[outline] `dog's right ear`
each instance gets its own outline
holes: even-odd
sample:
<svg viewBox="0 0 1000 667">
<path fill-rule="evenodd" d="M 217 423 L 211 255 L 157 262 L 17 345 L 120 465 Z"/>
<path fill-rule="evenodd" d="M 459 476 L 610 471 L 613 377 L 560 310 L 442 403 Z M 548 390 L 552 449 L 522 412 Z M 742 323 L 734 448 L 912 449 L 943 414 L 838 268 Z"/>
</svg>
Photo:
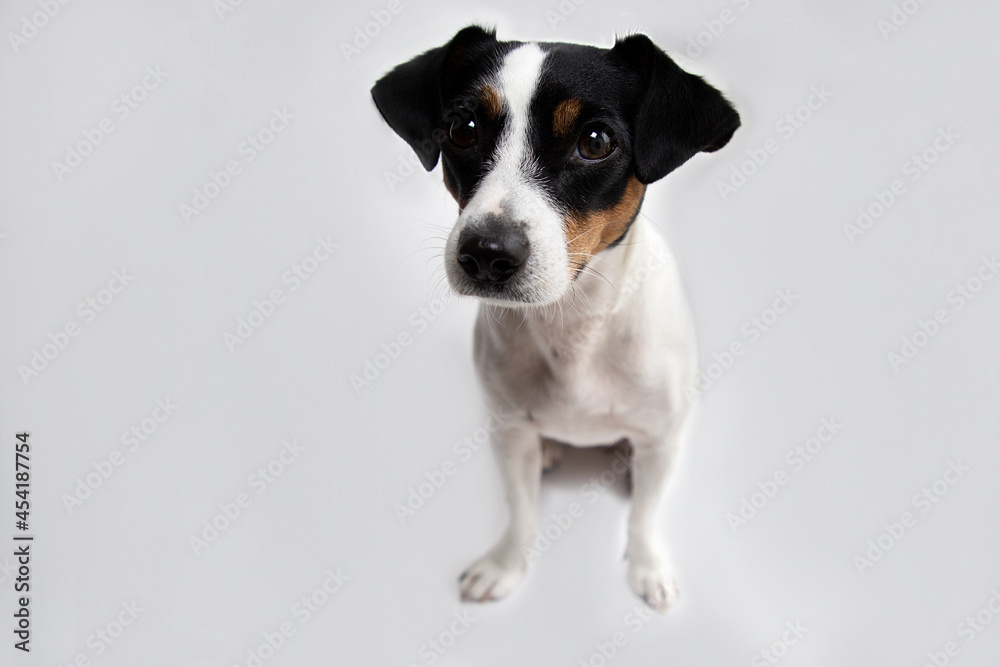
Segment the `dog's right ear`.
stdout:
<svg viewBox="0 0 1000 667">
<path fill-rule="evenodd" d="M 438 161 L 441 143 L 444 138 L 443 131 L 435 132 L 442 119 L 443 111 L 442 91 L 463 59 L 474 49 L 496 44 L 495 30 L 488 31 L 478 26 L 470 26 L 461 30 L 445 45 L 428 51 L 403 64 L 399 65 L 377 81 L 371 91 L 376 106 L 388 125 L 413 148 L 425 169 L 431 171 Z"/>
</svg>

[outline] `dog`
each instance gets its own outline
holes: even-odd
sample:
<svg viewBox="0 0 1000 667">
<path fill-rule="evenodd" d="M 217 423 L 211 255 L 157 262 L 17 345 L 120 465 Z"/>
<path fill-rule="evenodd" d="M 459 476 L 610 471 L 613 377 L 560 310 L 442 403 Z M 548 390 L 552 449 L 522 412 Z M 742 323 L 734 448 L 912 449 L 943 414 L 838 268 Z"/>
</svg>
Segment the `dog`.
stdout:
<svg viewBox="0 0 1000 667">
<path fill-rule="evenodd" d="M 692 406 L 682 390 L 696 381 L 697 357 L 692 321 L 673 257 L 659 234 L 639 212 L 646 188 L 697 154 L 723 148 L 740 124 L 739 114 L 718 89 L 684 70 L 642 33 L 618 38 L 611 49 L 565 43 L 498 41 L 494 30 L 469 25 L 448 42 L 388 71 L 371 89 L 375 105 L 390 128 L 412 147 L 427 171 L 441 161 L 444 185 L 458 203 L 459 215 L 445 245 L 444 268 L 452 291 L 481 300 L 474 336 L 475 367 L 490 407 L 510 414 L 492 438 L 508 501 L 509 524 L 499 542 L 459 578 L 462 600 L 483 601 L 503 598 L 526 572 L 530 540 L 535 536 L 541 471 L 557 462 L 561 445 L 600 446 L 627 441 L 631 450 L 631 504 L 625 553 L 630 587 L 657 611 L 666 609 L 678 593 L 656 526 L 656 512 Z"/>
</svg>

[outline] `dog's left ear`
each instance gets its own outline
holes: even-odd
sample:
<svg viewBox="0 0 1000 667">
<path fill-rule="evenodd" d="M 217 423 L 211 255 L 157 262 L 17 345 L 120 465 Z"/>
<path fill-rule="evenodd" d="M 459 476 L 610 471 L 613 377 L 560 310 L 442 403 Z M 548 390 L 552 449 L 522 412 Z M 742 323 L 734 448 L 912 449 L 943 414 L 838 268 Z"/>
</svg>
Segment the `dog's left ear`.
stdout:
<svg viewBox="0 0 1000 667">
<path fill-rule="evenodd" d="M 442 88 L 457 74 L 466 58 L 475 51 L 497 45 L 495 31 L 488 31 L 478 26 L 470 26 L 461 30 L 445 45 L 428 51 L 403 64 L 399 65 L 377 81 L 370 92 L 379 111 L 391 128 L 411 146 L 427 171 L 432 171 L 438 160 L 442 138 L 434 135 L 442 116 Z"/>
<path fill-rule="evenodd" d="M 645 35 L 635 34 L 617 41 L 611 52 L 613 58 L 639 74 L 640 84 L 643 88 L 633 122 L 634 166 L 637 178 L 644 184 L 656 181 L 675 169 L 700 151 L 712 152 L 725 146 L 741 123 L 738 113 L 719 91 L 702 79 L 683 70 Z"/>
</svg>

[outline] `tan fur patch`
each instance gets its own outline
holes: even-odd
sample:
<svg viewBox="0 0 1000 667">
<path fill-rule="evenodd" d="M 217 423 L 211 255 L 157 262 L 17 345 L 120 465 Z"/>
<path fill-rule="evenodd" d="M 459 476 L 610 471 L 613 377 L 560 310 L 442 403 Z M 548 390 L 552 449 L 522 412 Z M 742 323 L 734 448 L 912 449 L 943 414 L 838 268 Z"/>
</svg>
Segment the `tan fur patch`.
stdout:
<svg viewBox="0 0 1000 667">
<path fill-rule="evenodd" d="M 617 203 L 606 209 L 583 213 L 575 212 L 569 214 L 566 220 L 566 237 L 572 273 L 577 273 L 589 260 L 591 256 L 596 254 L 608 246 L 622 235 L 640 207 L 646 186 L 633 175 L 629 179 L 623 196 Z"/>
<path fill-rule="evenodd" d="M 489 84 L 485 84 L 480 90 L 479 99 L 483 108 L 491 119 L 495 119 L 500 115 L 503 105 L 503 99 L 495 87 Z"/>
<path fill-rule="evenodd" d="M 561 101 L 556 108 L 553 115 L 553 128 L 554 134 L 558 137 L 564 137 L 568 135 L 573 131 L 575 122 L 579 115 L 582 109 L 582 104 L 580 100 L 572 98 Z"/>
</svg>

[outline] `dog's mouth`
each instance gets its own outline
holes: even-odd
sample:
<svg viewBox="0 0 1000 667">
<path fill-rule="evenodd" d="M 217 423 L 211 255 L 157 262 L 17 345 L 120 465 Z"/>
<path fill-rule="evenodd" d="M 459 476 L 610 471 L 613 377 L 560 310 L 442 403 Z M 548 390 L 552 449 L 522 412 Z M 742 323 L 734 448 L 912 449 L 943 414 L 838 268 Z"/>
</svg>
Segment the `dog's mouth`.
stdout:
<svg viewBox="0 0 1000 667">
<path fill-rule="evenodd" d="M 568 252 L 560 234 L 556 236 L 543 234 L 523 223 L 513 222 L 498 215 L 487 214 L 468 224 L 458 225 L 449 237 L 445 251 L 446 274 L 453 290 L 460 295 L 476 297 L 498 305 L 527 307 L 544 305 L 560 300 L 572 279 Z"/>
<path fill-rule="evenodd" d="M 446 271 L 451 287 L 458 295 L 474 297 L 495 305 L 511 307 L 522 307 L 543 306 L 559 300 L 564 290 L 555 290 L 545 284 L 545 279 L 539 280 L 532 265 L 514 268 L 502 262 L 494 263 L 494 271 L 486 274 L 483 278 L 476 277 L 479 273 L 472 275 L 466 270 L 467 260 L 463 263 L 462 258 L 455 256 L 446 261 Z"/>
<path fill-rule="evenodd" d="M 468 284 L 451 285 L 458 295 L 474 297 L 497 304 L 510 305 L 530 305 L 534 303 L 529 296 L 515 286 L 508 285 Z"/>
</svg>

